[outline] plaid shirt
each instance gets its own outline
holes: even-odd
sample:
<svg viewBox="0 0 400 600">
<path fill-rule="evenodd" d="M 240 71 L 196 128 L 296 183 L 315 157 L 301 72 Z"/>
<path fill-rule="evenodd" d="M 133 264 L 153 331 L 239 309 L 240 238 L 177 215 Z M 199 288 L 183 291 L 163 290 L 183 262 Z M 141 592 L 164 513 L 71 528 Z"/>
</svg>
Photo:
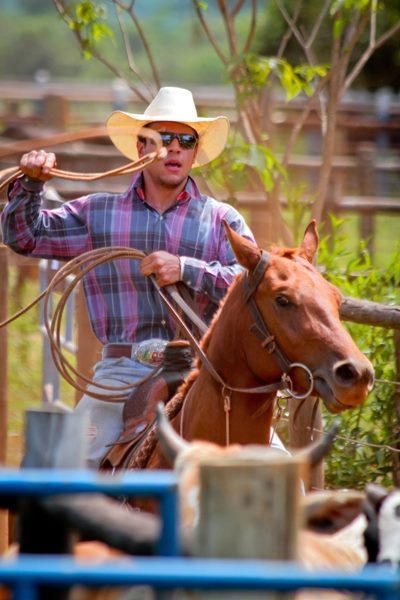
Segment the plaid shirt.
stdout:
<svg viewBox="0 0 400 600">
<path fill-rule="evenodd" d="M 241 269 L 237 263 L 224 230 L 222 220 L 226 220 L 235 231 L 255 241 L 239 212 L 231 206 L 201 194 L 192 178 L 188 178 L 185 188 L 174 204 L 161 214 L 147 204 L 144 198 L 142 177 L 140 173 L 134 176 L 126 192 L 120 194 L 102 193 L 91 194 L 66 203 L 56 210 L 40 209 L 43 183 L 26 178 L 18 179 L 9 191 L 9 201 L 1 216 L 4 242 L 17 252 L 25 255 L 62 260 L 68 260 L 90 250 L 114 246 L 130 247 L 147 252 L 162 250 L 184 258 L 182 278 L 192 293 L 199 316 L 208 323 L 226 290 Z M 172 339 L 176 327 L 150 279 L 139 273 L 139 261 L 124 259 L 104 264 L 92 270 L 85 276 L 84 286 L 89 315 L 94 332 L 102 343 L 130 343 L 152 338 Z"/>
</svg>

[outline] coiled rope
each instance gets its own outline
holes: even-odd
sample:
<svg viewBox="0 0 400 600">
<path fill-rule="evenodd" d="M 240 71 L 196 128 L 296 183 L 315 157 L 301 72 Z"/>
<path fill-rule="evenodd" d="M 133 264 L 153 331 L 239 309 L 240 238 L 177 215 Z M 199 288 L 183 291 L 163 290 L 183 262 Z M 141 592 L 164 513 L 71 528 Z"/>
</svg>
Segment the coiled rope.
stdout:
<svg viewBox="0 0 400 600">
<path fill-rule="evenodd" d="M 46 289 L 40 294 L 28 305 L 4 321 L 0 323 L 0 328 L 7 325 L 21 316 L 44 298 L 44 324 L 49 341 L 51 354 L 56 367 L 67 382 L 77 390 L 87 394 L 87 388 L 78 383 L 78 379 L 97 388 L 113 392 L 113 398 L 90 391 L 91 396 L 101 400 L 121 401 L 125 400 L 128 392 L 156 374 L 160 370 L 160 366 L 143 378 L 133 384 L 118 387 L 97 383 L 76 370 L 63 354 L 61 348 L 61 328 L 63 312 L 69 296 L 85 275 L 97 266 L 114 260 L 121 259 L 141 260 L 146 254 L 135 249 L 122 247 L 107 247 L 87 252 L 71 260 L 59 269 Z M 156 149 L 135 161 L 108 171 L 99 173 L 77 173 L 53 168 L 48 172 L 49 177 L 58 177 L 63 179 L 93 181 L 112 176 L 126 175 L 144 169 L 158 159 L 165 158 L 167 151 L 162 145 L 161 137 L 157 132 L 150 129 L 141 130 L 141 134 L 151 139 L 155 145 Z M 17 178 L 25 174 L 21 167 L 11 167 L 0 171 L 0 180 L 4 179 L 0 184 L 0 192 Z M 49 314 L 51 296 L 57 286 L 72 276 L 72 281 L 68 283 L 57 305 L 53 317 Z"/>
<path fill-rule="evenodd" d="M 121 386 L 104 385 L 94 381 L 78 371 L 64 355 L 62 350 L 61 335 L 63 313 L 69 297 L 87 273 L 98 266 L 119 259 L 140 260 L 146 256 L 142 251 L 126 247 L 106 247 L 86 252 L 65 264 L 56 272 L 47 288 L 25 307 L 4 321 L 0 323 L 0 328 L 7 325 L 21 316 L 42 300 L 44 300 L 44 325 L 49 342 L 51 355 L 57 369 L 64 379 L 77 390 L 83 393 L 88 393 L 86 386 L 80 384 L 78 380 L 112 393 L 112 396 L 90 391 L 90 396 L 102 400 L 120 402 L 124 401 L 131 390 L 157 374 L 161 367 L 156 368 L 143 378 L 132 384 Z M 52 315 L 51 313 L 51 301 L 52 295 L 61 284 L 66 282 L 65 288 L 58 301 Z"/>
</svg>

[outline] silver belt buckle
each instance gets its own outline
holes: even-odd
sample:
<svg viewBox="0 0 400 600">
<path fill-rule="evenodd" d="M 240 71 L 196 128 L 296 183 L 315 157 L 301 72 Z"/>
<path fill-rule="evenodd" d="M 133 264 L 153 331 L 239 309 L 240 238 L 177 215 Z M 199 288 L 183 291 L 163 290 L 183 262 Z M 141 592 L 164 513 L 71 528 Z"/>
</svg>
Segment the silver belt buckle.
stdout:
<svg viewBox="0 0 400 600">
<path fill-rule="evenodd" d="M 165 348 L 168 342 L 166 340 L 158 339 L 154 339 L 152 340 L 146 340 L 142 342 L 139 342 L 137 346 L 134 351 L 134 358 L 140 363 L 145 365 L 156 366 L 160 365 L 163 361 L 164 357 Z"/>
</svg>

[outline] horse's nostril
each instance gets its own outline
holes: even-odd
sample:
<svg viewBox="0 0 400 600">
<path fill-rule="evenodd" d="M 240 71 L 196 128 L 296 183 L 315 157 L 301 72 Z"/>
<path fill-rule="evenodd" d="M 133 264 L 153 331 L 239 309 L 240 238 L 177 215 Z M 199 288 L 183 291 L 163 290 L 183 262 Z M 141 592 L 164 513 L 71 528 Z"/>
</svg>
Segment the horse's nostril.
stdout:
<svg viewBox="0 0 400 600">
<path fill-rule="evenodd" d="M 343 362 L 338 365 L 335 369 L 335 373 L 336 379 L 340 381 L 344 385 L 353 383 L 359 376 L 359 372 L 354 364 L 350 362 Z"/>
<path fill-rule="evenodd" d="M 374 381 L 374 373 L 372 368 L 349 361 L 344 361 L 337 364 L 334 370 L 335 377 L 337 382 L 342 385 L 351 385 L 357 381 L 367 385 L 369 390 L 372 389 Z"/>
</svg>

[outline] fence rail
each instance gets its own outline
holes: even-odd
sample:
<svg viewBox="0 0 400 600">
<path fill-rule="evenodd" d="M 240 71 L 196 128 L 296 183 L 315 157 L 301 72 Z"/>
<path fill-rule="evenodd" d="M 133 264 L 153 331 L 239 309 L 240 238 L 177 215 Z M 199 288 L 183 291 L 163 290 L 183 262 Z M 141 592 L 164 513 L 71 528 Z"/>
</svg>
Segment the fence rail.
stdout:
<svg viewBox="0 0 400 600">
<path fill-rule="evenodd" d="M 0 582 L 13 589 L 13 600 L 39 600 L 37 586 L 41 584 L 67 586 L 78 584 L 89 586 L 147 585 L 160 590 L 179 588 L 211 590 L 266 590 L 289 591 L 306 588 L 343 590 L 365 592 L 377 600 L 398 600 L 400 592 L 400 571 L 394 572 L 383 566 L 369 566 L 359 572 L 353 573 L 337 571 L 331 572 L 308 572 L 296 563 L 288 561 L 247 560 L 227 559 L 174 557 L 175 551 L 168 553 L 170 557 L 137 558 L 126 558 L 99 565 L 91 564 L 81 564 L 71 557 L 21 555 L 17 559 L 0 559 Z M 177 490 L 175 474 L 164 471 L 121 473 L 114 477 L 87 471 L 36 469 L 14 470 L 0 468 L 0 496 L 17 494 L 24 496 L 65 493 L 102 492 L 109 494 L 144 495 L 176 495 Z M 170 535 L 177 536 L 177 521 L 173 519 L 174 512 L 167 510 L 162 513 L 164 528 Z"/>
<path fill-rule="evenodd" d="M 178 588 L 212 590 L 274 590 L 282 592 L 295 591 L 301 589 L 332 589 L 353 592 L 366 592 L 370 600 L 398 600 L 400 592 L 400 574 L 392 572 L 386 567 L 367 566 L 360 573 L 336 572 L 308 572 L 297 565 L 287 562 L 253 560 L 180 558 L 126 558 L 122 560 L 113 560 L 112 564 L 91 565 L 79 564 L 75 559 L 47 556 L 42 558 L 30 556 L 18 558 L 14 561 L 0 561 L 0 581 L 14 587 L 14 600 L 37 600 L 36 586 L 40 584 L 102 586 L 125 586 L 148 585 L 155 589 L 161 590 Z"/>
</svg>

